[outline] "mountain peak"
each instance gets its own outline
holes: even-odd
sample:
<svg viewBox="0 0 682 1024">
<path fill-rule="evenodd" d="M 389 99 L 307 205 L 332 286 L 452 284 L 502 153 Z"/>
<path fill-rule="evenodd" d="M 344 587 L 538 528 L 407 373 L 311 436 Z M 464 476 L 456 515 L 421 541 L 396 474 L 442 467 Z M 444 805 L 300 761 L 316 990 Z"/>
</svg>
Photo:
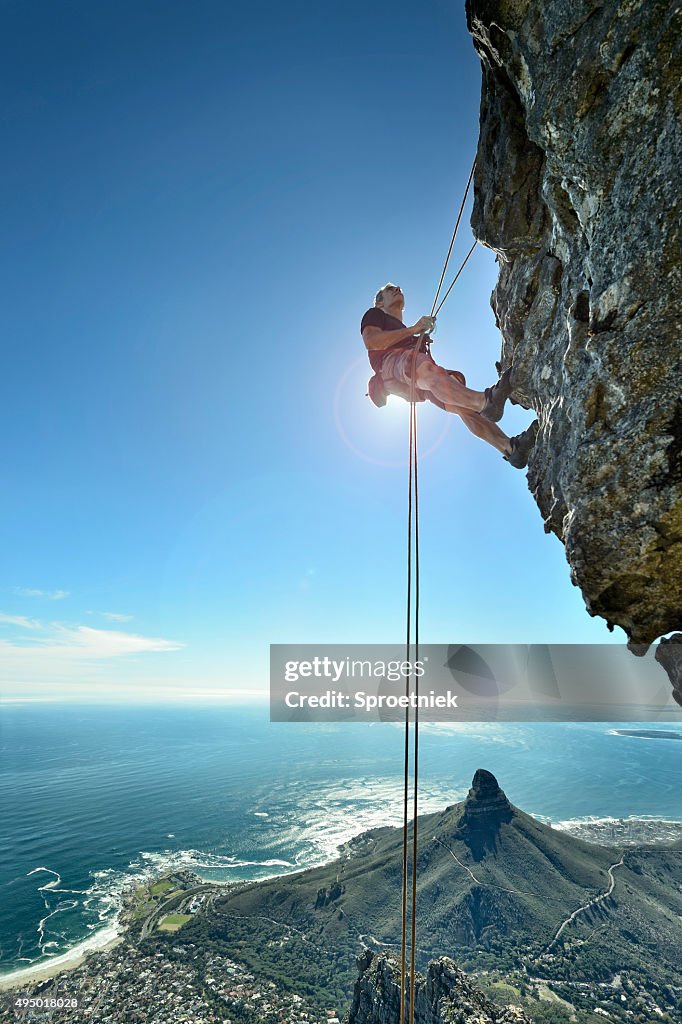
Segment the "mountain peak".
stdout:
<svg viewBox="0 0 682 1024">
<path fill-rule="evenodd" d="M 471 823 L 481 821 L 482 819 L 506 817 L 511 816 L 512 808 L 504 792 L 500 787 L 495 776 L 490 772 L 484 769 L 477 769 L 464 805 L 463 820 Z"/>
<path fill-rule="evenodd" d="M 504 795 L 495 777 L 490 771 L 480 768 L 475 771 L 471 786 L 470 795 L 476 795 L 482 798 L 498 797 L 499 794 Z"/>
</svg>

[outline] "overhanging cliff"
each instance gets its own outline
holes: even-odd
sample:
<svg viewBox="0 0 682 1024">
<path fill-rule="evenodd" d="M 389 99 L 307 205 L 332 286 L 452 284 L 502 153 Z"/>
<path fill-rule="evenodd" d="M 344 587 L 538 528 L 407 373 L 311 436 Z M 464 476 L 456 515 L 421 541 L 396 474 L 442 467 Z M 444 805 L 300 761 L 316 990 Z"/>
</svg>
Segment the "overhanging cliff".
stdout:
<svg viewBox="0 0 682 1024">
<path fill-rule="evenodd" d="M 472 223 L 475 235 L 498 255 L 499 276 L 492 302 L 502 337 L 502 367 L 513 365 L 514 400 L 537 411 L 541 429 L 529 467 L 528 482 L 546 524 L 564 543 L 573 582 L 581 589 L 589 612 L 623 628 L 635 644 L 646 644 L 682 625 L 682 401 L 680 233 L 681 79 L 679 5 L 663 0 L 575 0 L 467 0 L 468 25 L 483 66 L 481 117 Z"/>
</svg>

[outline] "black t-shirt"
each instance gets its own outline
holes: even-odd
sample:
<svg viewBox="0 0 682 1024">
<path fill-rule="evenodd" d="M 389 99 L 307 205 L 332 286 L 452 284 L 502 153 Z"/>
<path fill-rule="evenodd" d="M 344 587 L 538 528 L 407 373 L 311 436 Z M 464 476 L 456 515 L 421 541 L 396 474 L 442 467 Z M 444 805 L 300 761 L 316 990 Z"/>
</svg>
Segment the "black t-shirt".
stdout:
<svg viewBox="0 0 682 1024">
<path fill-rule="evenodd" d="M 397 318 L 387 313 L 379 307 L 371 307 L 364 315 L 361 322 L 361 332 L 368 326 L 377 327 L 385 331 L 397 330 L 405 327 L 404 323 Z M 368 351 L 368 355 L 370 363 L 375 372 L 379 372 L 385 356 L 390 352 L 401 350 L 414 349 L 414 335 L 397 342 L 388 349 Z M 426 345 L 423 341 L 419 351 L 426 351 Z"/>
</svg>

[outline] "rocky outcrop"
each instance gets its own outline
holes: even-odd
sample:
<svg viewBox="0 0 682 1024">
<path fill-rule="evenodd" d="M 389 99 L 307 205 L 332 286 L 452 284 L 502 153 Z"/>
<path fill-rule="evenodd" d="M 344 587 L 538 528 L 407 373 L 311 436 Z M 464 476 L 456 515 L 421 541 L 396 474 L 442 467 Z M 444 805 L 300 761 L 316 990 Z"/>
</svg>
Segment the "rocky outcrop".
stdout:
<svg viewBox="0 0 682 1024">
<path fill-rule="evenodd" d="M 665 669 L 673 687 L 673 695 L 677 703 L 682 706 L 682 634 L 677 633 L 669 638 L 661 640 L 656 650 L 655 658 Z"/>
<path fill-rule="evenodd" d="M 460 827 L 475 827 L 482 824 L 489 825 L 491 821 L 497 822 L 510 820 L 513 812 L 511 804 L 492 773 L 484 769 L 476 769 L 471 788 L 467 796 L 460 821 Z"/>
<path fill-rule="evenodd" d="M 581 588 L 589 612 L 623 628 L 634 644 L 646 644 L 682 625 L 682 388 L 679 169 L 682 165 L 680 113 L 680 8 L 666 0 L 574 0 L 467 0 L 467 22 L 484 69 L 472 227 L 477 237 L 498 255 L 499 277 L 492 302 L 502 336 L 501 367 L 513 366 L 514 400 L 538 413 L 540 431 L 527 478 L 547 528 L 563 541 L 573 582 Z"/>
<path fill-rule="evenodd" d="M 415 980 L 415 1024 L 530 1024 L 529 1018 L 519 1009 L 495 1005 L 473 986 L 468 977 L 449 958 L 443 957 L 430 963 L 425 977 L 418 974 Z M 400 1024 L 400 964 L 397 958 L 366 950 L 358 960 L 359 973 L 348 1018 L 348 1024 Z"/>
<path fill-rule="evenodd" d="M 318 889 L 316 898 L 315 909 L 319 909 L 327 906 L 331 903 L 335 903 L 345 892 L 345 885 L 343 885 L 337 880 L 330 888 L 322 887 Z"/>
</svg>

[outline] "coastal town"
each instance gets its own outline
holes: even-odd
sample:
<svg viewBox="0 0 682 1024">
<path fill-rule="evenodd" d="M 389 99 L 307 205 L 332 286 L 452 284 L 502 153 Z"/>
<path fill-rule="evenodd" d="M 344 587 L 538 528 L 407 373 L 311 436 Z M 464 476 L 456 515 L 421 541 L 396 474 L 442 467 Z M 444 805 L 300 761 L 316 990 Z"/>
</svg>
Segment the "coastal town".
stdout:
<svg viewBox="0 0 682 1024">
<path fill-rule="evenodd" d="M 107 1024 L 197 1024 L 339 1024 L 339 1010 L 331 1006 L 321 1008 L 298 992 L 284 991 L 271 981 L 261 981 L 243 965 L 219 952 L 192 942 L 173 945 L 170 937 L 208 905 L 221 887 L 205 883 L 190 871 L 177 871 L 133 887 L 125 895 L 120 921 L 124 936 L 106 950 L 91 953 L 80 964 L 55 966 L 54 976 L 48 977 L 49 965 L 42 964 L 32 979 L 28 971 L 25 981 L 0 993 L 0 1020 L 3 1024 L 13 1019 L 31 1022 L 73 1020 L 76 1011 L 82 1018 Z M 163 941 L 154 943 L 152 934 Z"/>
<path fill-rule="evenodd" d="M 147 953 L 125 941 L 112 950 L 90 956 L 82 966 L 31 987 L 29 991 L 15 990 L 0 996 L 0 1009 L 4 1010 L 3 1024 L 12 1011 L 16 1019 L 33 1022 L 73 1020 L 75 1015 L 103 1024 L 205 1024 L 249 1024 L 258 1020 L 272 1024 L 339 1024 L 337 1008 L 314 1008 L 300 994 L 280 992 L 272 982 L 262 983 L 231 958 L 211 953 L 206 955 L 193 944 L 172 947 L 166 952 Z"/>
<path fill-rule="evenodd" d="M 603 819 L 555 823 L 555 827 L 561 829 L 578 838 L 593 843 L 623 847 L 634 846 L 657 845 L 682 841 L 682 823 L 678 821 L 667 821 L 659 819 L 633 818 L 607 818 Z"/>
<path fill-rule="evenodd" d="M 78 967 L 26 987 L 0 992 L 0 1020 L 5 1024 L 12 1020 L 36 1023 L 73 1021 L 75 1017 L 103 1024 L 219 1024 L 339 1024 L 348 1008 L 331 1006 L 321 1007 L 298 993 L 285 991 L 270 981 L 261 980 L 233 958 L 199 948 L 193 943 L 149 951 L 125 940 L 112 949 L 91 955 Z M 618 976 L 609 983 L 553 983 L 520 970 L 496 981 L 491 977 L 478 979 L 493 999 L 511 986 L 558 1011 L 556 1021 L 593 1019 L 595 1013 L 608 1020 L 638 1022 L 655 1020 L 662 1024 L 678 1020 L 672 1005 L 682 1005 L 682 988 L 671 989 L 664 998 L 643 981 Z M 576 1017 L 581 1008 L 589 1017 Z"/>
<path fill-rule="evenodd" d="M 103 1024 L 240 1024 L 339 1024 L 349 1010 L 346 1005 L 331 1005 L 275 981 L 214 946 L 176 935 L 187 923 L 211 907 L 224 887 L 207 884 L 189 871 L 177 871 L 134 887 L 126 894 L 121 919 L 123 933 L 112 947 L 90 954 L 78 964 L 56 966 L 51 977 L 45 964 L 0 993 L 0 1021 L 55 1022 L 72 1021 L 75 1017 Z M 484 969 L 471 978 L 491 998 L 532 1013 L 532 1006 L 544 1006 L 542 1021 L 553 1011 L 552 1021 L 594 1021 L 597 1015 L 617 1022 L 675 1022 L 682 1007 L 682 987 L 673 985 L 662 988 L 644 976 L 623 972 L 606 981 L 579 982 L 565 975 L 565 961 L 580 940 L 573 940 L 563 949 L 548 950 L 539 960 L 526 962 L 523 956 L 517 968 L 501 973 Z M 269 940 L 269 945 L 287 945 L 286 928 L 282 938 Z M 535 975 L 540 962 L 543 976 Z"/>
<path fill-rule="evenodd" d="M 92 953 L 69 969 L 56 967 L 54 976 L 29 981 L 0 993 L 0 1012 L 25 1021 L 71 1020 L 76 1010 L 82 1017 L 105 1024 L 172 1022 L 179 1024 L 251 1024 L 257 1020 L 275 1024 L 339 1024 L 336 1008 L 318 1010 L 297 993 L 279 991 L 273 982 L 261 982 L 241 964 L 226 956 L 195 944 L 171 945 L 169 941 L 154 943 L 150 936 L 170 937 L 204 908 L 220 887 L 205 883 L 190 871 L 178 871 L 133 887 L 125 894 L 120 920 L 123 936 L 109 949 Z"/>
</svg>

